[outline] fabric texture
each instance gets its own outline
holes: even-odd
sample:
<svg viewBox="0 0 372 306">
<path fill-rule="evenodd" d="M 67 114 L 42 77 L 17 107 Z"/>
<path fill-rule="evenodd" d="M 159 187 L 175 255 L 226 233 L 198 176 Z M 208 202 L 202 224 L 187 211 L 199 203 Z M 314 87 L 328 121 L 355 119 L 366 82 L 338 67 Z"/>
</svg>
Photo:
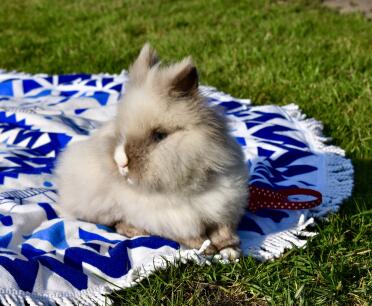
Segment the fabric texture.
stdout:
<svg viewBox="0 0 372 306">
<path fill-rule="evenodd" d="M 181 250 L 178 243 L 160 237 L 146 236 L 129 239 L 114 232 L 106 226 L 79 221 L 65 220 L 58 217 L 55 210 L 58 200 L 53 172 L 53 167 L 59 153 L 71 143 L 87 138 L 89 133 L 114 116 L 117 103 L 125 89 L 128 74 L 124 71 L 119 75 L 32 75 L 0 71 L 0 302 L 6 305 L 22 304 L 26 301 L 30 304 L 103 304 L 108 301 L 104 294 L 117 289 L 131 286 L 157 269 L 165 267 L 170 262 L 174 264 L 192 259 L 201 265 L 209 260 L 200 254 L 202 250 Z M 231 132 L 243 148 L 250 173 L 250 186 L 274 191 L 299 188 L 312 189 L 322 194 L 322 204 L 316 207 L 302 210 L 260 209 L 254 212 L 247 211 L 240 224 L 239 231 L 244 254 L 263 260 L 269 260 L 279 256 L 288 248 L 305 246 L 307 237 L 315 235 L 305 228 L 314 222 L 314 217 L 322 217 L 337 210 L 344 199 L 351 195 L 353 180 L 353 168 L 350 160 L 346 159 L 342 149 L 326 144 L 329 139 L 322 136 L 322 124 L 313 119 L 306 119 L 295 104 L 283 106 L 252 106 L 250 100 L 238 99 L 217 91 L 213 88 L 201 86 L 201 90 L 211 104 L 221 106 L 229 120 Z M 312 201 L 312 196 L 291 195 L 289 201 Z"/>
</svg>

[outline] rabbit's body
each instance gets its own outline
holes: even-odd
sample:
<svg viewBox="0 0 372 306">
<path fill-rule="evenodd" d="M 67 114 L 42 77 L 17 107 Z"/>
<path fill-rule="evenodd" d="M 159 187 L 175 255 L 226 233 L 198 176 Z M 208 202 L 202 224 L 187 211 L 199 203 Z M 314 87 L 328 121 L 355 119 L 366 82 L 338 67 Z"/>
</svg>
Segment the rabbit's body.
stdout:
<svg viewBox="0 0 372 306">
<path fill-rule="evenodd" d="M 57 169 L 61 209 L 63 214 L 93 222 L 109 225 L 116 225 L 119 232 L 130 235 L 128 230 L 138 229 L 138 233 L 150 233 L 173 239 L 192 247 L 197 247 L 208 235 L 217 250 L 230 246 L 237 247 L 236 227 L 244 211 L 247 199 L 247 171 L 239 145 L 228 135 L 225 122 L 217 112 L 205 104 L 197 89 L 196 71 L 189 59 L 173 66 L 163 69 L 156 65 L 156 58 L 152 50 L 146 45 L 131 70 L 129 84 L 123 101 L 119 106 L 116 118 L 97 131 L 87 140 L 73 144 L 62 154 Z"/>
<path fill-rule="evenodd" d="M 228 220 L 235 222 L 239 219 L 244 208 L 246 190 L 241 188 L 242 182 L 234 180 L 232 176 L 222 176 L 216 179 L 210 189 L 193 194 L 162 193 L 158 192 L 148 193 L 138 190 L 123 180 L 118 171 L 113 156 L 115 143 L 113 138 L 111 149 L 107 150 L 107 138 L 103 144 L 102 139 L 98 134 L 87 140 L 71 145 L 70 149 L 62 156 L 61 163 L 66 171 L 65 173 L 59 172 L 61 177 L 68 177 L 68 181 L 60 181 L 59 192 L 62 197 L 62 203 L 65 214 L 93 222 L 110 225 L 123 221 L 151 233 L 178 240 L 178 238 L 186 239 L 204 234 L 207 227 L 216 224 L 224 224 Z M 112 161 L 103 166 L 102 160 Z M 234 203 L 241 203 L 239 207 Z M 67 169 L 73 170 L 69 173 Z"/>
</svg>

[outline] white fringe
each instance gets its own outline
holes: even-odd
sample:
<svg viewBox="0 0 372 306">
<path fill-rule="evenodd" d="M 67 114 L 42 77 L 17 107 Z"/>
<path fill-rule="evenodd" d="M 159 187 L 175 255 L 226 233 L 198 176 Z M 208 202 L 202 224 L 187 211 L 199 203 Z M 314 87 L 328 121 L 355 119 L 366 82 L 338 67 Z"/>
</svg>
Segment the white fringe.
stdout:
<svg viewBox="0 0 372 306">
<path fill-rule="evenodd" d="M 326 143 L 332 139 L 323 136 L 323 127 L 322 123 L 312 118 L 307 120 L 305 115 L 301 113 L 298 106 L 294 104 L 290 104 L 283 107 L 282 108 L 301 126 L 303 130 L 308 132 L 311 143 L 315 146 L 315 150 L 319 153 L 324 153 L 326 160 L 327 174 L 328 176 L 326 180 L 327 185 L 323 194 L 323 203 L 317 207 L 309 210 L 312 217 L 323 218 L 326 214 L 337 212 L 344 200 L 351 196 L 353 187 L 353 182 L 354 170 L 351 161 L 345 157 L 345 152 L 340 148 Z"/>
</svg>

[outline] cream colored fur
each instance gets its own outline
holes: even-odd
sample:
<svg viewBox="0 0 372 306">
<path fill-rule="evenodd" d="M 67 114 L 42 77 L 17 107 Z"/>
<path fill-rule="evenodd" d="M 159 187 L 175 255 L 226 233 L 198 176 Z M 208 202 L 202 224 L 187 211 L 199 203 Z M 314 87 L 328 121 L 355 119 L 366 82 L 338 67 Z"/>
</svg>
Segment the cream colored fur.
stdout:
<svg viewBox="0 0 372 306">
<path fill-rule="evenodd" d="M 196 71 L 190 58 L 168 67 L 161 67 L 158 62 L 156 53 L 146 44 L 130 70 L 130 80 L 124 97 L 119 106 L 116 118 L 97 131 L 87 140 L 72 144 L 62 153 L 57 166 L 60 212 L 67 216 L 107 225 L 126 224 L 141 231 L 166 237 L 187 244 L 190 239 L 205 238 L 208 232 L 212 232 L 223 226 L 232 230 L 225 237 L 226 243 L 215 247 L 219 250 L 230 246 L 237 248 L 235 229 L 242 215 L 247 202 L 247 171 L 240 147 L 228 133 L 224 120 L 215 110 L 207 106 L 198 92 Z M 231 245 L 228 240 L 236 241 Z M 158 130 L 163 133 L 159 137 Z"/>
</svg>

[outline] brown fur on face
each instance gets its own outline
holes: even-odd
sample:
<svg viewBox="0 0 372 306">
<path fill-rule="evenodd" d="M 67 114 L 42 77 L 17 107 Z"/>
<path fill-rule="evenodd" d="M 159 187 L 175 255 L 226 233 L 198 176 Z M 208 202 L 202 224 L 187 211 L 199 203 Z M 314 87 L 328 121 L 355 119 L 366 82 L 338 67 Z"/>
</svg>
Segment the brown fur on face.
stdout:
<svg viewBox="0 0 372 306">
<path fill-rule="evenodd" d="M 173 129 L 175 130 L 166 129 L 162 127 L 155 127 L 148 130 L 136 136 L 131 136 L 127 139 L 125 144 L 124 149 L 126 153 L 128 161 L 128 168 L 130 173 L 128 177 L 139 184 L 146 175 L 147 170 L 148 172 L 147 166 L 149 163 L 148 159 L 151 151 L 156 149 L 156 146 L 160 145 L 162 141 L 170 135 L 178 130 L 178 128 Z M 151 185 L 152 190 L 160 191 L 164 189 L 164 186 L 161 185 L 159 180 L 154 179 Z"/>
<path fill-rule="evenodd" d="M 128 168 L 130 171 L 130 178 L 135 181 L 139 182 L 143 176 L 146 169 L 148 153 L 153 145 L 149 137 L 142 138 L 129 138 L 125 144 L 124 150 L 125 150 L 128 160 Z"/>
</svg>

